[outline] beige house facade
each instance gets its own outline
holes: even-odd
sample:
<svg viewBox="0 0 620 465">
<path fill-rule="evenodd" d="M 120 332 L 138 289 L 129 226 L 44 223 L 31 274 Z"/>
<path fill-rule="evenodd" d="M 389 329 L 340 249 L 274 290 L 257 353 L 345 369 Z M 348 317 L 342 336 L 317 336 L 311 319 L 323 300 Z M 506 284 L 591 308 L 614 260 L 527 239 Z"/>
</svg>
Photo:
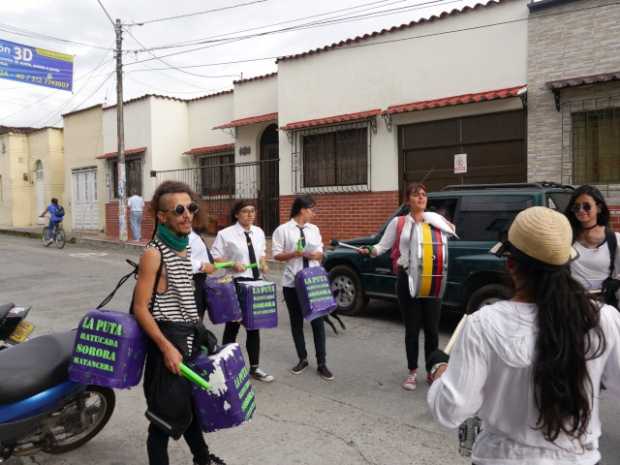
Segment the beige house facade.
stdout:
<svg viewBox="0 0 620 465">
<path fill-rule="evenodd" d="M 0 225 L 11 227 L 32 227 L 45 222 L 38 217 L 50 202 L 51 198 L 57 198 L 61 204 L 65 204 L 64 179 L 64 153 L 63 130 L 56 128 L 43 128 L 39 129 L 0 127 Z"/>
</svg>

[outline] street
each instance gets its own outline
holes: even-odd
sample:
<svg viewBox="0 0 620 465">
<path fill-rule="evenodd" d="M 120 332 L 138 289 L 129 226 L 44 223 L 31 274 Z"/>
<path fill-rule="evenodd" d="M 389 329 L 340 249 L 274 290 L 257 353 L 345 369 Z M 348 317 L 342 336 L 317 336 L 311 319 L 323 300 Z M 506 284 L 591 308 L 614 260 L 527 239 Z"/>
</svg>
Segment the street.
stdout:
<svg viewBox="0 0 620 465">
<path fill-rule="evenodd" d="M 238 428 L 208 434 L 207 440 L 212 452 L 220 456 L 230 465 L 333 465 L 467 464 L 471 462 L 457 455 L 457 433 L 441 429 L 431 418 L 426 405 L 427 386 L 421 373 L 417 391 L 408 393 L 399 387 L 406 372 L 403 342 L 404 332 L 394 303 L 372 301 L 366 316 L 342 318 L 348 328 L 337 335 L 327 326 L 328 365 L 337 378 L 327 383 L 316 374 L 314 357 L 310 355 L 311 367 L 298 377 L 289 374 L 288 369 L 297 363 L 284 301 L 279 300 L 279 328 L 262 331 L 261 367 L 277 378 L 272 384 L 254 383 L 257 397 L 257 410 L 251 422 Z M 120 277 L 130 270 L 124 258 L 137 259 L 136 252 L 85 248 L 69 244 L 64 249 L 44 248 L 38 240 L 0 235 L 0 301 L 32 305 L 29 319 L 35 326 L 35 335 L 73 328 L 88 309 L 93 308 L 111 291 Z M 90 442 L 76 451 L 60 456 L 37 455 L 37 463 L 52 465 L 134 465 L 146 463 L 145 441 L 147 422 L 144 416 L 145 404 L 141 388 L 137 387 L 130 390 L 116 391 L 117 403 L 114 415 L 104 430 Z M 604 434 L 601 447 L 605 464 L 620 463 L 620 406 L 603 400 L 601 409 Z M 171 464 L 190 464 L 192 459 L 183 441 L 170 443 Z M 124 310 L 128 307 L 133 285 L 130 280 L 106 308 Z M 440 344 L 444 346 L 457 319 L 444 318 Z M 306 324 L 306 341 L 309 353 L 314 354 L 310 327 Z M 9 460 L 8 465 L 30 464 L 30 458 Z M 219 326 L 214 331 L 220 336 L 223 328 Z M 279 281 L 279 276 L 271 276 L 271 280 Z M 242 330 L 239 342 L 245 341 Z"/>
</svg>

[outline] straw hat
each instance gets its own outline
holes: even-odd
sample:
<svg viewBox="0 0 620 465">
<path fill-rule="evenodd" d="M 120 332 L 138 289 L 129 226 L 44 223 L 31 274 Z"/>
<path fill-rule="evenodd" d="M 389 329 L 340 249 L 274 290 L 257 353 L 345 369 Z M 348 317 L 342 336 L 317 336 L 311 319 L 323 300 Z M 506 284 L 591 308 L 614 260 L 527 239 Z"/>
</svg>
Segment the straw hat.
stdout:
<svg viewBox="0 0 620 465">
<path fill-rule="evenodd" d="M 572 247 L 573 237 L 571 226 L 565 215 L 546 207 L 531 207 L 521 212 L 517 215 L 509 229 L 507 240 L 497 244 L 491 249 L 491 253 L 499 256 L 504 255 L 511 255 L 518 259 L 528 259 L 534 263 L 545 266 L 557 267 L 565 265 L 578 256 L 576 250 Z"/>
</svg>

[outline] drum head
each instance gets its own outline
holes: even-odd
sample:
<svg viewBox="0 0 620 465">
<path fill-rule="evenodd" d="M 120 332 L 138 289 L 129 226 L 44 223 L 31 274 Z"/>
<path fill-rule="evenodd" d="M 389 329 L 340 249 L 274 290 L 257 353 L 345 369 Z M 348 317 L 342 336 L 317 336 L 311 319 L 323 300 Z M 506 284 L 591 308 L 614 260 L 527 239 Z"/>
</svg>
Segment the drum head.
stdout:
<svg viewBox="0 0 620 465">
<path fill-rule="evenodd" d="M 415 298 L 441 298 L 444 293 L 447 275 L 447 257 L 448 253 L 446 236 L 443 232 L 427 223 L 419 223 L 414 225 L 411 236 L 409 255 L 409 287 L 411 296 Z"/>
</svg>

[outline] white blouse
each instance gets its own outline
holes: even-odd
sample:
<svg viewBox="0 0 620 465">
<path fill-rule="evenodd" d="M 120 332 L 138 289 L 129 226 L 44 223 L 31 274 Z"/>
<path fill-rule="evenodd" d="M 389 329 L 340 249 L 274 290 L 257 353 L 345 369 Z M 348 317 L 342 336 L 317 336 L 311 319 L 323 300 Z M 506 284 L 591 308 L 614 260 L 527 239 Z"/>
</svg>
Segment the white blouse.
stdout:
<svg viewBox="0 0 620 465">
<path fill-rule="evenodd" d="M 238 223 L 219 231 L 212 246 L 211 251 L 215 259 L 224 259 L 236 262 L 240 262 L 245 265 L 250 264 L 249 251 L 245 234 L 246 230 Z M 257 262 L 260 264 L 266 253 L 266 244 L 265 235 L 262 229 L 256 226 L 252 225 L 249 231 Z M 245 271 L 237 273 L 230 271 L 234 277 L 243 277 L 252 278 L 253 274 L 252 269 L 248 267 Z"/>
<path fill-rule="evenodd" d="M 600 386 L 603 381 L 607 388 L 603 395 L 620 399 L 620 314 L 611 306 L 602 306 L 600 322 L 607 341 L 606 349 L 601 356 L 587 362 L 587 368 L 593 385 L 592 410 L 587 434 L 580 443 L 561 433 L 555 443 L 547 442 L 540 430 L 535 429 L 539 413 L 534 401 L 532 381 L 532 366 L 538 334 L 536 305 L 506 301 L 501 301 L 482 308 L 468 318 L 452 352 L 447 370 L 430 388 L 427 399 L 432 414 L 439 423 L 448 428 L 455 428 L 468 418 L 476 415 L 483 420 L 483 431 L 478 437 L 473 448 L 472 462 L 478 465 L 594 465 L 602 459 L 597 447 L 601 431 L 599 411 Z"/>
<path fill-rule="evenodd" d="M 197 233 L 192 230 L 189 236 L 189 242 L 191 253 L 192 271 L 193 275 L 199 273 L 202 268 L 204 263 L 211 263 L 208 256 L 206 246 L 203 240 Z"/>
<path fill-rule="evenodd" d="M 589 248 L 584 246 L 578 242 L 574 242 L 574 247 L 579 254 L 579 257 L 571 263 L 571 270 L 573 277 L 577 280 L 588 290 L 600 290 L 603 281 L 609 276 L 610 254 L 608 243 L 606 242 L 595 248 Z M 620 234 L 616 232 L 616 237 L 619 245 L 615 257 L 615 278 L 620 277 Z"/>
</svg>

